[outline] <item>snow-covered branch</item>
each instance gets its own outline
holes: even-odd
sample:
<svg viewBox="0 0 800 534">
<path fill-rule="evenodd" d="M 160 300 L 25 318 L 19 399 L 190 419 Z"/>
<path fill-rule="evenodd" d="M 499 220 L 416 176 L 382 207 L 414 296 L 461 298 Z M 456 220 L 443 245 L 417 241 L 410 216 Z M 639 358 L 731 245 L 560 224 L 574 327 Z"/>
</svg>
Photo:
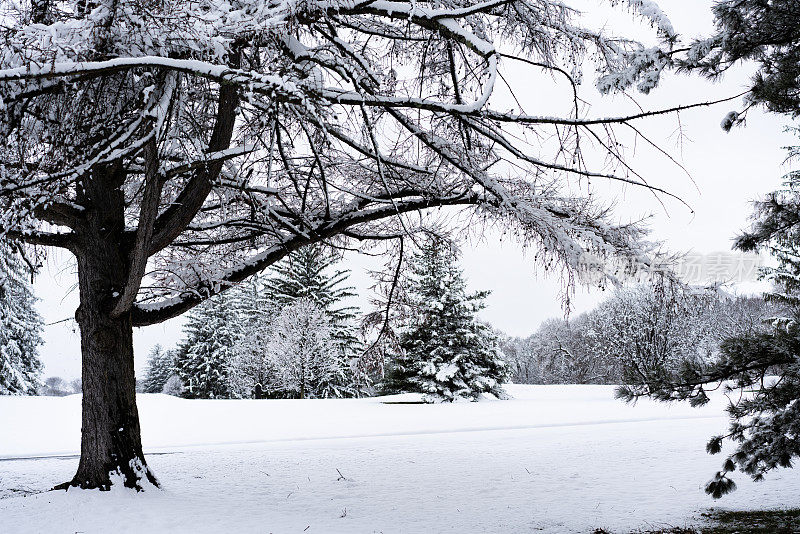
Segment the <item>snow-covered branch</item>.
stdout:
<svg viewBox="0 0 800 534">
<path fill-rule="evenodd" d="M 670 192 L 648 184 L 625 159 L 613 129 L 656 114 L 676 112 L 704 103 L 617 117 L 586 117 L 576 95 L 585 56 L 595 56 L 601 73 L 619 79 L 647 72 L 647 48 L 631 40 L 609 37 L 576 24 L 576 11 L 556 1 L 502 0 L 429 2 L 317 0 L 199 6 L 171 0 L 143 11 L 131 0 L 121 0 L 78 12 L 53 8 L 36 24 L 24 12 L 12 14 L 0 32 L 6 44 L 0 58 L 0 224 L 16 232 L 48 232 L 48 224 L 72 228 L 83 244 L 106 240 L 118 247 L 126 277 L 113 285 L 115 315 L 133 310 L 137 324 L 151 324 L 179 314 L 203 299 L 255 273 L 300 247 L 327 239 L 380 239 L 415 231 L 431 208 L 469 206 L 478 215 L 510 228 L 527 243 L 541 247 L 544 264 L 567 270 L 571 281 L 584 270 L 587 252 L 605 260 L 621 255 L 634 266 L 650 266 L 649 248 L 638 225 L 616 224 L 611 213 L 588 197 L 576 196 L 574 185 L 587 178 L 621 181 L 669 198 Z M 516 109 L 500 109 L 492 96 L 509 63 L 543 80 L 569 84 L 562 117 L 527 114 L 522 103 Z M 631 0 L 623 4 L 655 26 L 667 58 L 674 30 L 652 1 Z M 588 166 L 583 146 L 598 146 L 611 165 Z M 604 280 L 617 280 L 612 268 L 602 270 Z"/>
</svg>

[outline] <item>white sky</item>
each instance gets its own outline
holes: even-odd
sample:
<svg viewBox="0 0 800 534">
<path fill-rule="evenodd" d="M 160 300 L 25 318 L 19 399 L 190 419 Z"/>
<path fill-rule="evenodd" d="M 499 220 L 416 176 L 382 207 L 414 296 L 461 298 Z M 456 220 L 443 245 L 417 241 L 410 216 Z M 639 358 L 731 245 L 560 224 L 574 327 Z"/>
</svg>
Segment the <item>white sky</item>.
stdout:
<svg viewBox="0 0 800 534">
<path fill-rule="evenodd" d="M 631 163 L 652 183 L 677 194 L 693 208 L 694 213 L 678 203 L 664 198 L 665 210 L 653 196 L 641 190 L 616 188 L 594 183 L 602 195 L 604 188 L 613 194 L 619 217 L 632 220 L 651 213 L 652 238 L 663 242 L 672 251 L 693 251 L 705 254 L 730 250 L 732 236 L 747 225 L 750 201 L 777 187 L 786 171 L 782 165 L 785 153 L 782 147 L 793 143 L 793 137 L 782 130 L 790 121 L 785 117 L 749 111 L 746 126 L 725 134 L 718 125 L 726 112 L 740 108 L 740 101 L 684 112 L 679 116 L 640 121 L 637 126 L 684 165 L 695 182 L 665 158 L 640 146 L 629 154 Z M 523 336 L 533 333 L 544 318 L 562 315 L 559 278 L 534 271 L 533 264 L 513 241 L 500 242 L 497 235 L 489 234 L 483 241 L 464 246 L 463 265 L 471 288 L 492 290 L 482 317 L 509 334 Z M 653 94 L 635 98 L 646 109 L 656 109 L 684 103 L 713 100 L 738 93 L 745 89 L 749 70 L 745 67 L 730 73 L 721 83 L 713 84 L 697 77 L 669 76 Z M 48 324 L 72 317 L 77 306 L 74 265 L 68 254 L 53 253 L 34 286 L 40 300 L 39 309 Z M 47 326 L 40 354 L 45 365 L 45 376 L 56 375 L 69 379 L 80 375 L 80 343 L 74 321 Z M 710 0 L 659 0 L 662 9 L 669 15 L 677 31 L 688 38 L 707 34 L 711 29 Z M 166 323 L 135 330 L 136 370 L 143 369 L 147 353 L 156 342 L 169 347 L 180 339 L 180 318 Z M 601 98 L 593 88 L 592 72 L 587 72 L 582 96 L 591 102 L 590 116 L 621 115 L 636 111 L 634 105 L 622 96 Z M 582 0 L 571 2 L 593 13 L 592 22 L 649 40 L 654 32 L 629 24 L 629 16 L 605 8 L 599 15 L 594 1 Z M 511 83 L 526 89 L 523 101 L 529 114 L 539 106 L 545 111 L 554 99 L 563 104 L 563 87 L 546 89 L 527 84 L 523 70 Z M 353 270 L 352 282 L 368 299 L 366 267 L 377 264 L 365 258 L 349 257 L 345 266 Z M 587 311 L 603 297 L 602 292 L 579 289 L 573 302 L 573 313 Z"/>
</svg>

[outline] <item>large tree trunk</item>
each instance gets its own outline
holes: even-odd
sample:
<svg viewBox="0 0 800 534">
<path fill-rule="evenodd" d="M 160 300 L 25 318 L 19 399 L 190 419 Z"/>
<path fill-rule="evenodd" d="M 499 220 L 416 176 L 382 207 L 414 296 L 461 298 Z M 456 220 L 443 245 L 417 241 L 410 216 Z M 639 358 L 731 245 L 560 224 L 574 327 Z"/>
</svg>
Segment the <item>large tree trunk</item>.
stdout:
<svg viewBox="0 0 800 534">
<path fill-rule="evenodd" d="M 129 262 L 122 238 L 124 227 L 122 193 L 111 179 L 93 184 L 86 192 L 88 203 L 94 207 L 87 213 L 87 225 L 82 229 L 80 246 L 76 247 L 80 300 L 76 316 L 81 334 L 82 368 L 82 417 L 81 456 L 78 470 L 72 481 L 59 486 L 108 489 L 113 483 L 122 483 L 128 487 L 141 489 L 144 479 L 156 485 L 157 481 L 147 467 L 142 451 L 139 418 L 136 403 L 134 362 L 131 317 L 129 312 L 116 317 L 111 312 L 126 281 Z"/>
<path fill-rule="evenodd" d="M 116 319 L 111 318 L 98 307 L 96 299 L 81 298 L 82 303 L 77 315 L 81 331 L 82 369 L 83 388 L 81 454 L 78 470 L 70 485 L 86 488 L 108 489 L 118 476 L 125 486 L 140 489 L 143 477 L 157 485 L 156 480 L 146 465 L 142 449 L 139 419 L 135 395 L 135 380 L 131 321 L 129 315 Z"/>
</svg>

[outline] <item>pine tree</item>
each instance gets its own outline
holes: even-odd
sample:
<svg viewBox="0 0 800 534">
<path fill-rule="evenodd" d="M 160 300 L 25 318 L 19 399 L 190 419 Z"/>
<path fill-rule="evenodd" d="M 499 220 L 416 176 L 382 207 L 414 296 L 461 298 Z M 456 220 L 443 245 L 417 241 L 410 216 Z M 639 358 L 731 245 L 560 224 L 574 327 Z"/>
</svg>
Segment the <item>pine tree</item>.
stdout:
<svg viewBox="0 0 800 534">
<path fill-rule="evenodd" d="M 800 221 L 800 171 L 786 175 L 784 188 L 755 203 L 754 225 L 735 240 L 735 247 L 744 251 L 768 250 L 777 261 L 777 267 L 765 269 L 763 275 L 774 284 L 774 290 L 766 295 L 767 300 L 785 307 L 762 325 L 746 328 L 724 340 L 720 345 L 720 356 L 710 363 L 685 361 L 680 369 L 672 371 L 661 368 L 642 375 L 639 381 L 618 390 L 618 397 L 631 401 L 641 396 L 650 396 L 662 401 L 687 400 L 696 407 L 710 401 L 708 392 L 721 386 L 731 400 L 728 410 L 730 418 L 729 434 L 712 437 L 706 447 L 710 454 L 720 453 L 725 439 L 737 444 L 734 452 L 727 457 L 722 467 L 706 485 L 706 492 L 717 498 L 735 489 L 736 485 L 728 475 L 738 469 L 759 481 L 767 472 L 778 467 L 791 467 L 793 459 L 800 456 L 800 361 Z M 791 156 L 800 156 L 800 146 L 791 149 Z"/>
<path fill-rule="evenodd" d="M 338 261 L 337 256 L 328 251 L 322 245 L 314 244 L 303 248 L 289 255 L 287 259 L 276 264 L 272 269 L 273 275 L 265 280 L 265 290 L 271 299 L 281 307 L 301 298 L 306 298 L 314 302 L 320 307 L 336 326 L 334 337 L 344 345 L 357 342 L 357 337 L 352 326 L 352 322 L 356 316 L 356 308 L 349 306 L 342 306 L 342 301 L 355 296 L 354 287 L 344 286 L 349 276 L 349 271 L 334 268 Z"/>
<path fill-rule="evenodd" d="M 757 66 L 746 99 L 747 109 L 742 113 L 731 112 L 721 125 L 727 130 L 743 119 L 744 113 L 754 104 L 762 104 L 770 111 L 797 116 L 800 112 L 800 4 L 795 0 L 728 0 L 716 2 L 713 8 L 716 30 L 712 36 L 692 43 L 685 58 L 679 59 L 677 63 L 681 69 L 698 70 L 713 79 L 717 79 L 736 63 L 748 61 Z"/>
<path fill-rule="evenodd" d="M 293 253 L 285 260 L 275 265 L 272 270 L 274 275 L 265 281 L 265 291 L 278 307 L 284 307 L 302 299 L 307 299 L 317 305 L 327 318 L 332 336 L 344 367 L 336 376 L 342 376 L 342 382 L 329 391 L 339 396 L 356 394 L 354 368 L 361 344 L 355 324 L 356 308 L 343 305 L 343 301 L 355 295 L 352 287 L 344 285 L 349 275 L 349 271 L 336 269 L 338 257 L 320 244 L 315 244 L 303 248 Z"/>
<path fill-rule="evenodd" d="M 436 239 L 429 239 L 410 261 L 409 299 L 417 318 L 401 332 L 399 342 L 401 350 L 390 366 L 385 385 L 386 391 L 411 391 L 424 393 L 426 401 L 469 399 L 476 400 L 484 393 L 505 397 L 501 385 L 506 378 L 506 367 L 500 356 L 497 337 L 489 327 L 476 319 L 476 313 L 482 308 L 487 292 L 467 294 L 465 280 L 457 264 L 458 254 L 450 244 Z"/>
<path fill-rule="evenodd" d="M 33 306 L 36 300 L 29 285 L 23 275 L 23 269 L 19 259 L 8 246 L 0 241 L 0 394 L 34 395 L 40 385 L 40 377 L 43 367 L 38 356 L 38 346 L 43 343 L 41 336 L 43 321 Z"/>
<path fill-rule="evenodd" d="M 165 351 L 161 345 L 157 344 L 152 348 L 148 357 L 148 362 L 143 387 L 143 392 L 148 393 L 161 393 L 167 381 L 175 372 L 175 352 L 171 350 Z"/>
<path fill-rule="evenodd" d="M 743 124 L 750 109 L 760 105 L 773 112 L 797 117 L 800 113 L 800 3 L 796 0 L 717 0 L 712 7 L 715 29 L 711 35 L 672 49 L 668 54 L 661 50 L 638 51 L 631 55 L 632 65 L 626 69 L 612 72 L 598 80 L 597 87 L 603 93 L 626 89 L 635 85 L 641 91 L 647 93 L 659 83 L 661 73 L 675 67 L 679 71 L 697 72 L 715 81 L 737 64 L 746 64 L 755 70 L 743 99 L 743 108 L 739 111 L 731 111 L 722 119 L 721 126 L 727 132 L 734 126 Z M 636 1 L 639 5 L 652 4 L 645 9 L 651 9 L 653 2 Z"/>
<path fill-rule="evenodd" d="M 232 357 L 232 349 L 237 340 L 238 317 L 231 302 L 231 293 L 224 293 L 209 299 L 193 309 L 184 328 L 185 338 L 179 346 L 176 357 L 176 370 L 184 385 L 183 397 L 191 398 L 227 398 L 229 394 L 227 367 Z"/>
</svg>

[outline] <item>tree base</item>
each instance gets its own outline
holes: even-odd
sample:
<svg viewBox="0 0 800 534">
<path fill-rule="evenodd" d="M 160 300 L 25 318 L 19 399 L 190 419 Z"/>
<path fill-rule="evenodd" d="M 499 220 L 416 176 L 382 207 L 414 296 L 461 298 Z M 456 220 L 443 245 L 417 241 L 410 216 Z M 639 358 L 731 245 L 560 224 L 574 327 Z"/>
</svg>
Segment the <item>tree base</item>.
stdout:
<svg viewBox="0 0 800 534">
<path fill-rule="evenodd" d="M 95 489 L 102 491 L 110 491 L 113 486 L 121 486 L 139 491 L 145 491 L 144 483 L 148 483 L 157 488 L 161 487 L 156 477 L 142 459 L 132 459 L 126 468 L 119 467 L 105 472 L 105 476 L 95 477 L 82 476 L 80 472 L 70 481 L 53 486 L 52 491 L 59 490 L 67 491 L 71 488 L 77 488 L 90 490 Z"/>
</svg>

